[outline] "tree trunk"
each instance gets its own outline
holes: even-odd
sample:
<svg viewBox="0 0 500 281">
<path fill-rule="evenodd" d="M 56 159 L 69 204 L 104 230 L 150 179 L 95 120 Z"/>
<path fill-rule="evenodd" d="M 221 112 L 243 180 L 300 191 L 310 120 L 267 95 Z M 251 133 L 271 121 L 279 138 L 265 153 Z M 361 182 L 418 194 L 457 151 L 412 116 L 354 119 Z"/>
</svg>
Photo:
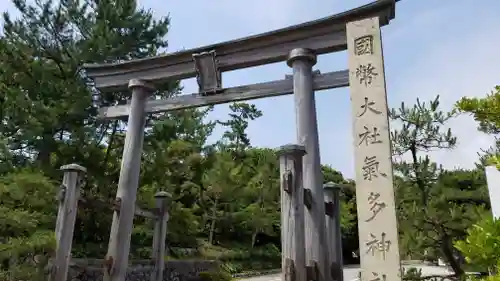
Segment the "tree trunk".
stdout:
<svg viewBox="0 0 500 281">
<path fill-rule="evenodd" d="M 218 198 L 216 198 L 212 209 L 212 213 L 210 229 L 209 234 L 209 244 L 213 245 L 213 242 L 216 225 L 217 216 L 216 215 L 218 202 Z"/>
<path fill-rule="evenodd" d="M 40 168 L 42 168 L 50 166 L 50 153 L 51 155 L 50 145 L 45 142 L 43 142 L 43 144 L 38 153 L 36 160 Z"/>
<path fill-rule="evenodd" d="M 258 235 L 258 231 L 256 229 L 252 234 L 251 248 L 253 249 L 255 245 L 257 236 Z"/>
<path fill-rule="evenodd" d="M 422 193 L 421 196 L 422 203 L 425 208 L 428 204 L 428 192 L 426 189 L 426 185 L 423 179 L 422 178 L 422 174 L 420 170 L 421 169 L 420 164 L 418 160 L 417 153 L 417 148 L 416 143 L 413 142 L 410 148 L 412 158 L 415 172 L 415 177 L 416 183 L 418 187 Z"/>
<path fill-rule="evenodd" d="M 456 257 L 454 256 L 452 243 L 451 239 L 448 235 L 444 234 L 442 238 L 442 240 L 441 249 L 444 256 L 448 263 L 455 273 L 459 277 L 464 275 L 464 271 L 462 268 L 460 263 Z"/>
</svg>

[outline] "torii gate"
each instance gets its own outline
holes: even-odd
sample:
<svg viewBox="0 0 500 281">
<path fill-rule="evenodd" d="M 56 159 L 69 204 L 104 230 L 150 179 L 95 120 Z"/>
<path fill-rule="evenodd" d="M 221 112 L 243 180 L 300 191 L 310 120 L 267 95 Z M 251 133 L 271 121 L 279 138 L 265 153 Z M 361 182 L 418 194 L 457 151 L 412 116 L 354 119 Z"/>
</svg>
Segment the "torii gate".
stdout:
<svg viewBox="0 0 500 281">
<path fill-rule="evenodd" d="M 341 252 L 338 248 L 334 257 L 328 256 L 322 181 L 314 91 L 350 86 L 352 106 L 356 173 L 356 187 L 362 277 L 363 281 L 401 280 L 397 225 L 395 213 L 388 114 L 380 26 L 387 25 L 395 16 L 395 0 L 380 0 L 352 10 L 314 21 L 245 38 L 155 57 L 110 64 L 93 64 L 83 65 L 88 77 L 92 78 L 100 91 L 122 91 L 128 89 L 132 91 L 131 104 L 100 108 L 100 117 L 105 118 L 129 117 L 116 199 L 121 203 L 120 210 L 114 213 L 106 259 L 105 281 L 123 281 L 127 270 L 135 202 L 138 187 L 146 114 L 282 95 L 294 94 L 296 107 L 297 142 L 305 148 L 306 154 L 303 158 L 303 188 L 308 191 L 313 203 L 305 215 L 305 259 L 308 269 L 313 269 L 316 273 L 305 278 L 296 274 L 282 274 L 289 281 L 332 281 L 342 281 L 342 273 L 329 274 L 330 269 L 341 266 L 334 262 L 341 260 Z M 285 61 L 293 70 L 293 76 L 282 80 L 229 88 L 222 88 L 221 72 Z M 148 100 L 149 95 L 155 91 L 155 83 L 198 77 L 199 93 L 179 96 L 163 100 Z M 321 74 L 312 70 L 318 55 L 348 49 L 349 69 Z"/>
</svg>

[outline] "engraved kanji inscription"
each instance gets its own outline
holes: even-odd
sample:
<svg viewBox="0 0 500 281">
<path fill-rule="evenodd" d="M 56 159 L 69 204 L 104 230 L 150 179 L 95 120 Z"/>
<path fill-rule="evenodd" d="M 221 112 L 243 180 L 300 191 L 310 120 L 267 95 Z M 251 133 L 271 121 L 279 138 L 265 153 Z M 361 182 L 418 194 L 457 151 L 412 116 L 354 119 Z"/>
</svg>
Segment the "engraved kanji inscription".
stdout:
<svg viewBox="0 0 500 281">
<path fill-rule="evenodd" d="M 380 134 L 377 127 L 374 127 L 371 129 L 366 126 L 362 126 L 364 127 L 364 132 L 359 134 L 358 135 L 360 139 L 358 145 L 360 145 L 364 142 L 366 146 L 373 144 L 381 143 L 383 142 L 379 139 L 380 135 Z"/>
<path fill-rule="evenodd" d="M 370 206 L 371 216 L 367 219 L 364 221 L 368 222 L 372 221 L 377 215 L 379 213 L 385 208 L 386 208 L 386 204 L 380 200 L 380 193 L 370 192 L 369 196 L 368 197 L 368 203 Z"/>
<path fill-rule="evenodd" d="M 384 274 L 376 272 L 372 272 L 372 278 L 371 276 L 370 281 L 386 281 L 386 276 L 387 278 L 386 274 Z"/>
<path fill-rule="evenodd" d="M 354 40 L 355 49 L 354 51 L 356 56 L 365 55 L 369 55 L 373 54 L 373 36 L 371 35 L 365 35 Z"/>
<path fill-rule="evenodd" d="M 375 156 L 368 157 L 367 155 L 364 160 L 364 164 L 362 167 L 362 172 L 364 180 L 368 180 L 371 181 L 375 178 L 379 177 L 379 175 L 385 177 L 388 175 L 384 173 L 379 171 L 379 165 L 380 163 Z"/>
<path fill-rule="evenodd" d="M 382 113 L 382 112 L 378 110 L 373 106 L 375 106 L 375 102 L 368 99 L 368 97 L 365 97 L 364 100 L 364 104 L 360 107 L 362 111 L 360 112 L 362 113 L 358 114 L 358 117 L 362 117 L 368 110 L 373 113 L 378 115 Z"/>
<path fill-rule="evenodd" d="M 355 75 L 357 79 L 358 79 L 360 84 L 364 84 L 366 86 L 371 85 L 371 84 L 374 79 L 378 74 L 375 68 L 371 63 L 367 63 L 369 64 L 363 65 L 364 64 L 359 65 L 356 69 Z"/>
<path fill-rule="evenodd" d="M 370 236 L 369 240 L 364 244 L 367 248 L 366 253 L 371 253 L 372 256 L 374 256 L 379 253 L 384 261 L 386 259 L 386 255 L 389 251 L 390 249 L 391 241 L 386 239 L 386 233 L 382 232 L 379 239 L 375 234 L 371 233 L 370 232 Z"/>
</svg>

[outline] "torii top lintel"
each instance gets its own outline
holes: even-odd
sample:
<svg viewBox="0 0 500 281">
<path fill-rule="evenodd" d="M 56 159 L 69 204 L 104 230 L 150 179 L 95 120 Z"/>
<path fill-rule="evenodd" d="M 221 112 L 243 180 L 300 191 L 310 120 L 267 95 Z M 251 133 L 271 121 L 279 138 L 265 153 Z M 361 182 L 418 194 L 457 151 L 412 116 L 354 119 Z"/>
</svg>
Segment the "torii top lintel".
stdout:
<svg viewBox="0 0 500 281">
<path fill-rule="evenodd" d="M 112 91 L 125 90 L 130 79 L 141 79 L 154 83 L 191 78 L 197 76 L 193 55 L 211 52 L 216 56 L 218 70 L 222 72 L 278 62 L 286 60 L 290 50 L 297 48 L 306 48 L 314 50 L 317 55 L 345 50 L 347 46 L 345 28 L 347 22 L 370 17 L 379 17 L 381 26 L 386 25 L 395 17 L 395 0 L 379 0 L 366 5 L 341 13 L 313 21 L 244 38 L 177 52 L 160 56 L 123 62 L 106 64 L 87 64 L 83 66 L 89 78 L 93 79 L 97 88 L 103 91 Z"/>
</svg>

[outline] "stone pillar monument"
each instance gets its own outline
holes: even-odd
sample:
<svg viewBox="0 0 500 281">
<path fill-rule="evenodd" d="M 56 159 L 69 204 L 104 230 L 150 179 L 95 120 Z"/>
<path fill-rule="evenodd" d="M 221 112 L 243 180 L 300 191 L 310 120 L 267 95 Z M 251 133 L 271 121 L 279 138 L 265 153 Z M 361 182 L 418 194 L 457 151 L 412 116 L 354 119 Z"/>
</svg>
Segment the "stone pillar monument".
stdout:
<svg viewBox="0 0 500 281">
<path fill-rule="evenodd" d="M 401 271 L 398 242 L 398 233 L 394 199 L 392 159 L 384 69 L 379 18 L 374 17 L 347 23 L 346 27 L 349 63 L 349 75 L 353 120 L 357 207 L 359 223 L 359 241 L 361 264 L 361 281 L 368 281 L 378 280 L 383 281 L 388 280 L 392 281 L 401 280 Z"/>
</svg>

